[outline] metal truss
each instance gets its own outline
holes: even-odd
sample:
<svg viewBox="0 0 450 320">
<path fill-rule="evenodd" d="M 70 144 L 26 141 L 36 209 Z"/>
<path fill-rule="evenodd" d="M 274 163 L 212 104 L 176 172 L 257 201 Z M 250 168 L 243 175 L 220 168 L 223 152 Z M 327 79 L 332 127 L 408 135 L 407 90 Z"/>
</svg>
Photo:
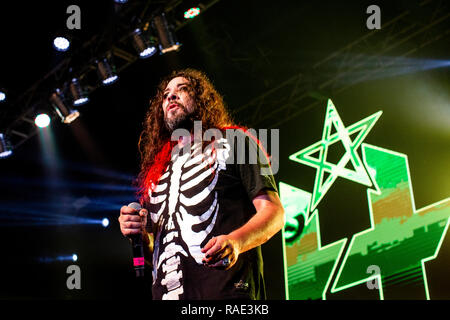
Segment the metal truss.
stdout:
<svg viewBox="0 0 450 320">
<path fill-rule="evenodd" d="M 39 132 L 34 123 L 34 117 L 39 109 L 49 110 L 50 105 L 49 98 L 53 89 L 66 85 L 72 77 L 77 77 L 83 84 L 89 95 L 97 89 L 102 86 L 98 78 L 95 60 L 104 56 L 112 60 L 118 74 L 130 66 L 139 59 L 130 41 L 131 27 L 138 25 L 145 28 L 149 27 L 151 19 L 156 15 L 164 12 L 176 31 L 182 28 L 190 22 L 181 19 L 177 12 L 177 8 L 183 2 L 179 0 L 165 1 L 161 0 L 143 0 L 139 1 L 131 1 L 116 11 L 114 25 L 110 26 L 84 43 L 69 57 L 62 61 L 19 96 L 6 109 L 0 110 L 0 131 L 6 135 L 11 148 L 16 149 Z M 204 0 L 200 4 L 203 13 L 220 0 Z M 51 116 L 53 120 L 57 117 L 53 112 Z"/>
<path fill-rule="evenodd" d="M 429 18 L 419 20 L 412 16 L 413 9 L 404 12 L 388 22 L 383 24 L 380 30 L 368 30 L 367 34 L 349 44 L 313 65 L 310 73 L 297 74 L 275 87 L 247 103 L 234 111 L 234 116 L 250 127 L 258 128 L 278 128 L 282 124 L 306 111 L 323 104 L 330 94 L 336 94 L 350 88 L 357 83 L 382 75 L 387 68 L 395 64 L 397 60 L 404 58 L 439 40 L 448 39 L 450 29 L 448 25 L 450 15 L 449 4 L 445 1 L 428 0 L 419 4 L 417 10 L 430 12 Z M 326 74 L 328 78 L 323 78 L 322 74 Z M 387 56 L 392 59 L 381 59 Z M 439 27 L 444 30 L 435 31 Z"/>
</svg>

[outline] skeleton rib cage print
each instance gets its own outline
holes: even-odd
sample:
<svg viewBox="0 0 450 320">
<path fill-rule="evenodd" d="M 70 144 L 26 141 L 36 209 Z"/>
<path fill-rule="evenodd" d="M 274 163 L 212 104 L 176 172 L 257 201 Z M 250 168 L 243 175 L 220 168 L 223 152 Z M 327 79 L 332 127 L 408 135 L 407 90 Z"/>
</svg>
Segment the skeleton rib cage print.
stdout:
<svg viewBox="0 0 450 320">
<path fill-rule="evenodd" d="M 155 236 L 153 260 L 153 284 L 165 288 L 161 299 L 174 300 L 180 299 L 184 292 L 183 282 L 184 277 L 180 259 L 191 259 L 201 266 L 204 255 L 201 251 L 201 245 L 214 227 L 219 210 L 218 195 L 214 189 L 217 183 L 220 171 L 226 169 L 226 161 L 229 156 L 230 146 L 225 139 L 219 139 L 220 148 L 211 148 L 210 144 L 202 153 L 202 143 L 196 142 L 190 147 L 190 153 L 175 146 L 171 161 L 159 181 L 153 192 L 149 191 L 150 203 L 149 209 L 152 225 L 152 229 Z"/>
</svg>

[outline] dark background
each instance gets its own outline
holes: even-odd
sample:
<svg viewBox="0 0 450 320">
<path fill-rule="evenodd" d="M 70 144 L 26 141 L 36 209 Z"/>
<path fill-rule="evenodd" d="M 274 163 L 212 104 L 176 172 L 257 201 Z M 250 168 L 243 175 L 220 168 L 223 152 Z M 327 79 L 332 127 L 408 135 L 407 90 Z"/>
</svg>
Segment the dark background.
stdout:
<svg viewBox="0 0 450 320">
<path fill-rule="evenodd" d="M 135 199 L 131 184 L 139 169 L 138 140 L 148 103 L 159 80 L 174 68 L 191 67 L 205 71 L 222 94 L 230 110 L 236 110 L 300 72 L 309 79 L 313 89 L 338 71 L 338 67 L 315 73 L 311 66 L 341 48 L 373 31 L 366 28 L 366 8 L 373 3 L 381 7 L 382 26 L 407 10 L 414 11 L 404 23 L 414 25 L 404 37 L 432 21 L 434 11 L 418 10 L 413 1 L 242 1 L 220 1 L 176 33 L 183 46 L 180 51 L 137 61 L 120 74 L 120 79 L 111 86 L 99 88 L 90 95 L 90 102 L 78 108 L 82 116 L 69 126 L 54 120 L 46 131 L 52 143 L 42 145 L 43 133 L 33 137 L 16 149 L 12 157 L 0 160 L 0 240 L 1 246 L 0 299 L 106 299 L 148 294 L 149 280 L 143 283 L 136 280 L 132 270 L 130 245 L 120 232 L 117 219 L 120 207 Z M 393 74 L 382 71 L 379 77 L 356 83 L 343 90 L 338 90 L 354 79 L 351 74 L 325 93 L 334 103 L 345 125 L 349 125 L 380 110 L 383 114 L 364 142 L 408 155 L 416 208 L 420 208 L 448 197 L 450 188 L 448 176 L 450 155 L 450 83 L 448 66 L 428 70 L 398 69 Z M 72 51 L 61 53 L 54 51 L 51 44 L 55 32 L 65 28 L 67 5 L 78 4 L 81 9 L 81 30 L 75 32 L 79 44 L 107 27 L 113 16 L 112 1 L 85 1 L 33 2 L 10 2 L 0 5 L 0 36 L 1 40 L 0 85 L 8 89 L 8 97 L 17 97 Z M 280 121 L 280 168 L 275 179 L 306 190 L 313 191 L 315 170 L 288 160 L 289 155 L 321 139 L 327 100 L 318 105 L 293 118 L 286 114 L 270 119 L 272 123 Z M 323 246 L 369 227 L 365 187 L 338 178 L 320 208 Z M 284 299 L 284 278 L 281 235 L 277 235 L 263 246 L 268 299 Z M 448 16 L 446 22 L 429 29 L 428 37 L 445 34 L 439 40 L 421 48 L 422 39 L 405 40 L 404 46 L 421 47 L 409 56 L 411 65 L 428 60 L 449 62 Z M 450 244 L 447 236 L 436 263 L 431 266 L 436 276 L 430 278 L 431 297 L 450 298 L 445 272 L 449 267 Z M 82 290 L 67 290 L 66 267 L 75 263 L 81 268 Z M 259 129 L 271 127 L 246 121 L 249 114 L 265 111 L 255 107 L 234 115 L 237 121 Z M 384 35 L 355 48 L 354 53 L 371 53 L 371 47 L 380 47 L 389 35 Z M 110 225 L 72 223 L 62 216 L 99 219 L 109 217 Z M 2 129 L 8 124 L 10 103 L 0 104 Z M 78 254 L 78 261 L 45 261 L 41 259 Z M 379 58 L 388 59 L 403 52 L 401 47 Z M 61 217 L 45 219 L 46 212 Z M 273 109 L 279 107 L 274 100 Z"/>
</svg>

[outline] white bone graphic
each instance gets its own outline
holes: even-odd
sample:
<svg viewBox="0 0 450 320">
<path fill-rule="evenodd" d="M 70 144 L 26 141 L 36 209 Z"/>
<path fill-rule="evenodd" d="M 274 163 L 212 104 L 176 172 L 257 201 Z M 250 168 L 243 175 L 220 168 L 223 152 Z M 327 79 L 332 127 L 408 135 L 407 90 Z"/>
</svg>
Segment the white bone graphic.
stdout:
<svg viewBox="0 0 450 320">
<path fill-rule="evenodd" d="M 161 178 L 153 193 L 164 193 L 159 195 L 151 196 L 153 192 L 149 191 L 150 203 L 156 210 L 150 210 L 150 217 L 157 230 L 154 244 L 153 267 L 153 284 L 157 281 L 158 271 L 160 267 L 164 275 L 160 282 L 167 290 L 162 299 L 179 299 L 184 292 L 182 284 L 183 274 L 180 268 L 181 256 L 194 259 L 197 264 L 202 264 L 203 253 L 201 253 L 201 244 L 206 238 L 214 227 L 219 209 L 217 192 L 213 192 L 218 180 L 220 171 L 226 169 L 226 161 L 229 156 L 230 147 L 225 139 L 219 139 L 215 145 L 214 153 L 210 147 L 201 154 L 201 143 L 195 143 L 191 149 L 191 154 L 187 153 L 180 155 L 175 153 L 172 157 L 172 161 Z M 207 210 L 200 214 L 191 214 L 189 207 L 197 205 L 204 201 L 211 204 Z M 185 194 L 200 184 L 207 184 L 206 187 L 195 195 L 189 197 Z M 201 231 L 194 231 L 194 226 L 207 222 L 211 220 Z M 164 239 L 159 239 L 164 227 L 165 233 Z M 160 255 L 160 250 L 162 246 L 166 247 Z M 175 225 L 179 226 L 178 231 Z M 180 241 L 183 245 L 179 245 Z"/>
</svg>

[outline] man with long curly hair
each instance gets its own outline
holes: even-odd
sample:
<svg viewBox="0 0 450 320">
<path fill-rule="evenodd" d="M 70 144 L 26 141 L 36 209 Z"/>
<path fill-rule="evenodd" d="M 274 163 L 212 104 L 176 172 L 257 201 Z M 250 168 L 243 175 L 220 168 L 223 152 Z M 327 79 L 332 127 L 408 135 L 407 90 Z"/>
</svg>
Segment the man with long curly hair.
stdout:
<svg viewBox="0 0 450 320">
<path fill-rule="evenodd" d="M 141 233 L 146 242 L 146 259 L 153 269 L 152 299 L 265 299 L 261 246 L 282 228 L 284 221 L 284 213 L 272 174 L 262 174 L 262 169 L 269 159 L 258 140 L 243 127 L 236 126 L 227 112 L 222 98 L 205 75 L 198 70 L 186 69 L 173 72 L 161 82 L 147 114 L 139 143 L 141 155 L 141 170 L 138 177 L 140 202 L 145 209 L 138 211 L 126 206 L 121 208 L 119 220 L 122 234 L 128 237 Z M 215 129 L 216 134 L 208 140 L 209 144 L 195 139 L 194 133 L 197 120 L 201 122 L 201 136 L 206 137 L 208 131 Z M 235 160 L 244 151 L 244 159 L 253 152 L 258 155 L 257 162 Z M 245 142 L 243 148 L 238 148 L 234 138 Z"/>
</svg>

